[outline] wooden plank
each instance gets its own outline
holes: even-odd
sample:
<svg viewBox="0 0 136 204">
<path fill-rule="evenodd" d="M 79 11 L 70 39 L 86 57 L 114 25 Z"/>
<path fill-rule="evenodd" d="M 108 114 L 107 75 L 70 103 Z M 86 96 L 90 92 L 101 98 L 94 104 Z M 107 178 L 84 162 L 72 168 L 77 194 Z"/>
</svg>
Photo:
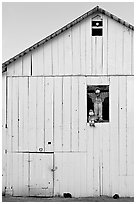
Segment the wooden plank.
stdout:
<svg viewBox="0 0 136 204">
<path fill-rule="evenodd" d="M 25 78 L 26 77 L 19 77 L 18 85 L 19 87 L 18 100 L 19 98 L 19 110 L 18 108 L 19 113 L 18 116 L 19 114 L 18 129 L 19 127 L 18 133 L 19 131 L 19 151 L 23 151 L 24 149 L 24 119 L 25 121 L 24 114 L 24 106 L 25 92 L 24 93 L 25 88 L 24 87 L 26 86 L 25 81 L 26 83 Z"/>
<path fill-rule="evenodd" d="M 22 58 L 20 58 L 15 61 L 14 70 L 14 75 L 17 76 L 22 76 Z"/>
<path fill-rule="evenodd" d="M 28 154 L 24 153 L 22 153 L 22 160 L 23 164 L 22 169 L 23 167 L 22 183 L 23 188 L 22 189 L 22 195 L 25 196 L 29 196 L 29 186 L 27 185 L 29 185 L 28 181 L 29 177 L 29 171 L 28 158 Z"/>
<path fill-rule="evenodd" d="M 96 63 L 96 74 L 101 75 L 102 74 L 102 70 L 103 58 L 103 46 L 102 48 L 103 44 L 103 38 L 97 38 L 97 42 L 95 46 L 96 46 L 96 54 L 97 58 Z"/>
<path fill-rule="evenodd" d="M 91 74 L 96 75 L 97 71 L 96 63 L 97 61 L 97 37 L 91 37 Z"/>
<path fill-rule="evenodd" d="M 43 52 L 44 48 L 42 44 L 41 46 L 37 48 L 37 49 L 32 52 L 32 75 L 35 76 L 39 75 L 43 75 L 44 71 L 43 68 L 44 70 L 44 60 L 43 62 L 44 58 Z"/>
<path fill-rule="evenodd" d="M 71 133 L 70 126 L 70 119 L 71 117 L 70 118 L 71 111 L 70 113 L 71 107 L 70 109 L 71 103 L 71 99 L 70 95 L 71 96 L 70 92 L 71 86 L 71 82 L 70 77 L 65 77 L 67 78 L 63 78 L 63 151 L 70 151 L 70 137 L 71 139 L 70 134 Z"/>
<path fill-rule="evenodd" d="M 37 87 L 37 77 L 30 77 L 29 80 L 29 105 L 28 103 L 29 109 L 29 133 L 28 138 L 29 136 L 28 141 L 29 151 L 36 151 L 37 134 L 37 124 L 36 122 L 37 118 L 36 113 L 37 103 L 36 99 Z"/>
<path fill-rule="evenodd" d="M 101 180 L 102 178 L 101 184 L 102 182 L 102 195 L 106 195 L 111 196 L 110 179 L 110 140 L 109 127 L 109 123 L 106 123 L 101 125 L 101 135 L 100 135 L 102 138 L 102 154 L 101 156 L 101 151 L 100 153 L 100 157 L 102 156 L 102 177 Z"/>
<path fill-rule="evenodd" d="M 45 124 L 45 151 L 53 151 L 53 78 L 50 77 L 49 79 L 48 76 L 45 80 L 45 101 L 44 99 L 45 105 L 45 120 L 44 118 Z M 48 143 L 49 142 L 51 143 Z"/>
<path fill-rule="evenodd" d="M 80 73 L 81 74 L 85 75 L 84 74 L 86 73 L 86 21 L 82 21 L 82 23 L 80 25 L 80 35 L 81 47 L 81 51 L 80 49 L 81 54 L 79 55 L 81 55 L 81 59 L 79 60 L 81 60 L 80 64 L 81 62 Z M 90 42 L 87 43 L 88 45 L 89 43 Z"/>
<path fill-rule="evenodd" d="M 78 110 L 79 112 L 78 107 L 78 102 L 79 104 L 78 97 L 78 78 L 76 77 L 72 77 L 72 113 L 71 111 L 72 117 L 72 151 L 78 151 Z"/>
<path fill-rule="evenodd" d="M 100 194 L 100 185 L 101 185 L 100 181 L 100 177 L 99 172 L 100 174 L 99 158 L 100 144 L 99 145 L 100 137 L 99 139 L 100 135 L 100 127 L 98 127 L 102 125 L 98 123 L 98 125 L 97 123 L 94 129 L 94 136 L 93 141 L 94 141 L 93 145 L 94 145 L 93 149 L 94 147 L 93 152 L 93 196 L 99 196 Z"/>
<path fill-rule="evenodd" d="M 13 95 L 12 92 L 13 88 L 13 84 L 12 77 L 8 77 L 7 80 L 8 80 L 7 87 L 8 85 L 7 101 L 7 124 L 8 128 L 7 135 L 7 181 L 6 188 L 7 186 L 6 192 L 7 194 L 10 193 L 11 187 L 10 189 L 11 185 L 11 179 L 12 171 L 11 173 L 12 161 L 11 147 L 12 135 L 12 119 L 13 115 L 12 104 L 12 99 Z"/>
<path fill-rule="evenodd" d="M 31 74 L 31 53 L 28 53 L 28 54 L 22 57 L 22 75 L 25 76 L 30 76 Z"/>
<path fill-rule="evenodd" d="M 116 51 L 115 49 L 116 55 L 116 74 L 126 74 L 124 73 L 123 62 L 124 64 L 123 60 L 124 62 L 123 57 L 123 30 L 122 25 L 116 23 L 115 27 L 116 33 L 116 40 L 115 38 L 116 44 Z"/>
<path fill-rule="evenodd" d="M 29 77 L 23 77 L 24 79 L 23 87 L 24 93 L 23 103 L 24 119 L 23 124 L 24 138 L 22 150 L 27 151 L 29 151 L 29 121 L 30 123 L 29 118 Z"/>
<path fill-rule="evenodd" d="M 120 150 L 119 154 L 120 160 L 120 175 L 126 175 L 126 154 L 127 148 L 126 150 L 127 144 L 127 127 L 126 125 L 127 109 L 126 105 L 127 106 L 126 102 L 127 98 L 126 91 L 127 91 L 126 82 L 126 77 L 122 76 L 123 77 L 119 77 L 119 136 L 120 144 L 119 142 Z"/>
<path fill-rule="evenodd" d="M 86 127 L 87 117 L 86 113 L 87 115 L 86 98 L 86 89 L 87 91 L 86 82 L 86 78 L 84 77 L 85 78 L 81 77 L 83 78 L 79 78 L 79 151 L 85 151 L 86 149 Z"/>
<path fill-rule="evenodd" d="M 13 62 L 7 66 L 7 76 L 14 76 L 15 74 L 15 62 Z"/>
<path fill-rule="evenodd" d="M 90 27 L 91 27 L 91 23 L 90 18 L 86 18 L 85 23 L 86 24 L 85 27 L 85 34 L 86 32 L 85 41 L 85 56 L 86 66 L 85 64 L 86 68 L 86 72 L 85 73 L 87 74 L 85 75 L 90 74 L 92 73 L 93 66 L 92 65 L 92 53 L 93 55 L 92 48 L 92 40 L 91 35 L 92 35 Z M 82 51 L 82 46 L 81 49 Z"/>
<path fill-rule="evenodd" d="M 12 124 L 12 148 L 11 146 L 12 151 L 18 151 L 19 149 L 19 81 L 18 77 L 14 77 L 12 78 L 13 82 L 13 90 L 12 95 L 13 93 L 12 110 L 13 119 Z"/>
<path fill-rule="evenodd" d="M 93 147 L 94 142 L 93 144 L 94 134 L 94 128 L 89 126 L 88 124 L 87 129 L 87 144 L 86 142 L 87 148 L 86 163 L 86 172 L 87 170 L 86 177 L 86 181 L 87 185 L 86 183 L 87 189 L 87 196 L 93 196 L 93 153 L 94 145 Z"/>
<path fill-rule="evenodd" d="M 80 48 L 81 50 L 80 46 L 80 42 L 79 44 L 80 40 L 79 41 L 80 37 L 80 29 L 79 25 L 74 25 L 76 26 L 72 27 L 72 42 L 73 58 L 73 74 L 80 74 Z"/>
<path fill-rule="evenodd" d="M 64 37 L 63 33 L 59 35 L 58 38 L 58 57 L 59 65 L 58 70 L 59 68 L 59 73 L 60 75 L 64 75 L 65 71 L 64 62 Z"/>
<path fill-rule="evenodd" d="M 37 121 L 36 119 L 37 127 L 37 131 L 36 129 L 37 137 L 37 142 L 36 140 L 37 147 L 37 151 L 44 151 L 44 77 L 38 77 L 37 80 L 37 96 L 36 94 L 37 100 L 36 98 L 37 104 L 36 113 Z"/>
<path fill-rule="evenodd" d="M 135 32 L 131 31 L 131 74 L 134 75 L 134 33 Z"/>
<path fill-rule="evenodd" d="M 53 75 L 58 75 L 59 73 L 59 65 L 58 50 L 58 37 L 57 37 L 51 41 L 52 55 L 52 61 L 53 71 Z"/>
<path fill-rule="evenodd" d="M 124 74 L 132 75 L 131 74 L 131 62 L 132 64 L 131 59 L 132 55 L 131 51 L 132 53 L 131 46 L 131 31 L 129 31 L 124 25 L 124 32 L 123 30 L 124 34 L 124 44 L 123 48 L 124 48 L 123 52 L 124 56 L 123 58 L 124 62 L 123 61 L 124 69 Z"/>
<path fill-rule="evenodd" d="M 65 69 L 64 67 L 65 71 L 65 75 L 70 75 L 72 72 L 72 39 L 71 35 L 72 37 L 71 29 L 67 30 L 67 31 L 63 33 L 64 37 L 63 39 L 64 41 L 64 63 Z"/>
<path fill-rule="evenodd" d="M 43 51 L 44 55 L 44 69 L 43 67 L 44 71 L 44 75 L 46 76 L 47 75 L 51 75 L 52 73 L 52 61 L 51 48 L 51 44 L 52 43 L 48 42 L 44 45 Z"/>
<path fill-rule="evenodd" d="M 86 175 L 87 177 L 86 172 L 86 153 L 79 153 L 80 161 L 80 197 L 84 197 L 87 196 L 86 180 Z"/>
<path fill-rule="evenodd" d="M 104 15 L 103 16 L 103 68 L 102 73 L 103 75 L 107 75 L 108 74 L 107 70 L 108 72 L 108 24 L 109 26 L 108 17 Z"/>
<path fill-rule="evenodd" d="M 111 93 L 109 99 L 109 103 L 111 108 L 110 109 L 110 176 L 111 182 L 110 180 L 112 191 L 111 189 L 112 195 L 113 195 L 118 192 L 119 188 L 119 181 L 118 179 L 119 171 L 118 167 L 119 163 L 119 128 L 118 124 L 119 120 L 118 110 L 119 110 L 118 91 L 118 77 L 110 77 L 110 87 L 109 92 Z"/>
<path fill-rule="evenodd" d="M 7 148 L 7 130 L 6 126 L 7 120 L 7 113 L 6 115 L 7 110 L 7 106 L 6 102 L 7 98 L 6 99 L 7 95 L 7 86 L 6 73 L 4 73 L 2 77 L 2 190 L 3 194 L 5 191 L 7 176 L 7 156 L 5 152 L 5 151 Z"/>
<path fill-rule="evenodd" d="M 56 77 L 54 83 L 55 83 L 54 86 L 54 150 L 57 151 L 62 151 L 62 127 L 63 129 L 62 124 L 62 78 L 60 77 Z"/>
<path fill-rule="evenodd" d="M 127 161 L 127 175 L 134 175 L 134 80 L 133 76 L 129 76 L 128 78 L 127 76 L 127 159 L 126 157 Z"/>
<path fill-rule="evenodd" d="M 120 35 L 121 35 L 120 32 L 117 34 L 118 30 L 117 32 L 116 28 L 117 30 L 116 25 L 117 23 L 113 20 L 109 18 L 108 19 L 108 28 L 107 32 L 108 31 L 107 35 L 108 35 L 108 60 L 107 58 L 108 62 L 108 70 L 107 74 L 112 75 L 112 74 L 116 74 L 116 72 L 119 68 L 116 63 L 116 58 L 118 57 L 118 60 L 120 60 L 122 56 L 121 57 L 121 53 L 119 57 L 116 55 L 116 53 L 118 45 L 117 43 L 119 43 L 117 39 L 119 34 Z M 121 40 L 121 36 L 119 39 Z M 119 45 L 120 45 L 122 41 L 121 41 Z"/>
<path fill-rule="evenodd" d="M 19 180 L 22 178 L 19 178 L 23 175 L 19 175 L 19 154 L 18 153 L 14 153 L 13 156 L 13 162 L 12 160 L 13 164 L 13 168 L 12 177 L 13 181 L 12 186 L 13 184 L 13 195 L 15 196 L 19 196 L 20 195 L 19 182 Z M 21 166 L 20 168 L 22 168 Z"/>
</svg>

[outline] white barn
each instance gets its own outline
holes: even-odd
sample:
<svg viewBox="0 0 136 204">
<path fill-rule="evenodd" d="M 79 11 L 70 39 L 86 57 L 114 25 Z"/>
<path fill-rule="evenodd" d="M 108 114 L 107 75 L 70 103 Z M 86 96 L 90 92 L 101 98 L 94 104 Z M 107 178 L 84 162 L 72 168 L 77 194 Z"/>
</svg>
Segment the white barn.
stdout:
<svg viewBox="0 0 136 204">
<path fill-rule="evenodd" d="M 112 196 L 116 193 L 121 196 L 130 197 L 134 196 L 134 137 L 133 94 L 134 69 L 133 62 L 133 41 L 134 27 L 131 25 L 97 6 L 96 7 L 54 33 L 2 64 L 2 83 L 3 87 L 2 98 L 2 111 L 3 117 L 2 125 L 3 137 L 2 141 L 3 153 L 3 183 L 2 190 L 4 195 L 21 196 L 63 196 L 63 193 L 69 193 L 74 197 L 98 196 L 103 195 Z M 89 110 L 92 109 L 95 113 L 94 106 L 93 95 L 98 87 L 104 96 L 102 103 L 102 120 L 95 121 L 95 126 L 90 126 L 88 119 Z"/>
</svg>

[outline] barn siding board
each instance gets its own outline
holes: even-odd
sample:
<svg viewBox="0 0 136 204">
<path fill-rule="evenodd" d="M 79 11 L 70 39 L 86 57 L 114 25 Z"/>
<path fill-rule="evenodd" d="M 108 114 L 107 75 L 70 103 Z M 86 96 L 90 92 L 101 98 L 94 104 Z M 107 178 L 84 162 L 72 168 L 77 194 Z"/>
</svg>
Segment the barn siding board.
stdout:
<svg viewBox="0 0 136 204">
<path fill-rule="evenodd" d="M 87 129 L 87 147 L 86 162 L 86 182 L 87 196 L 92 195 L 93 195 L 93 160 L 94 144 L 93 146 L 94 142 L 93 143 L 94 135 L 94 128 L 90 128 L 88 124 Z"/>
<path fill-rule="evenodd" d="M 110 191 L 111 190 L 110 187 L 110 140 L 109 127 L 109 123 L 104 123 L 106 124 L 101 125 L 101 135 L 100 135 L 102 138 L 101 144 L 102 152 L 102 165 L 101 163 L 102 167 L 102 194 L 105 195 L 111 196 Z M 100 155 L 101 157 L 101 153 L 100 151 Z"/>
<path fill-rule="evenodd" d="M 13 81 L 12 100 L 11 105 L 12 103 L 12 120 L 11 118 L 12 122 L 11 120 L 12 124 L 12 132 L 11 135 L 12 133 L 11 137 L 12 137 L 11 141 L 12 139 L 11 144 L 11 151 L 18 151 L 19 149 L 19 79 L 17 77 L 13 77 L 12 79 Z"/>
<path fill-rule="evenodd" d="M 116 74 L 119 75 L 124 75 L 125 73 L 124 74 L 123 63 L 124 63 L 123 60 L 124 60 L 123 57 L 123 30 L 122 25 L 121 27 L 119 23 L 119 25 L 117 24 L 115 25 L 116 35 L 116 51 L 115 49 L 116 55 Z"/>
<path fill-rule="evenodd" d="M 44 74 L 43 75 L 47 76 L 48 75 L 52 75 L 52 52 L 51 43 L 47 42 L 48 43 L 44 44 L 43 51 L 44 55 L 43 59 L 44 57 Z"/>
<path fill-rule="evenodd" d="M 134 34 L 131 30 L 131 75 L 134 75 Z"/>
<path fill-rule="evenodd" d="M 29 77 L 23 77 L 24 79 L 23 87 L 24 93 L 24 99 L 23 103 L 25 104 L 23 104 L 24 110 L 24 119 L 23 123 L 24 121 L 24 127 L 23 125 L 24 131 L 24 139 L 23 143 L 22 147 L 23 146 L 22 150 L 25 151 L 29 151 Z"/>
<path fill-rule="evenodd" d="M 33 77 L 29 78 L 29 105 L 28 103 L 29 109 L 29 136 L 28 141 L 29 151 L 37 151 L 37 143 L 36 145 L 37 139 L 37 115 L 36 111 L 37 107 L 37 101 L 36 97 L 37 91 L 37 79 L 36 77 Z"/>
<path fill-rule="evenodd" d="M 130 31 L 124 27 L 123 29 L 124 35 L 124 59 L 123 57 L 124 61 L 124 73 L 130 75 L 131 75 L 131 62 L 132 64 L 131 60 L 131 56 L 132 54 L 131 51 L 132 53 L 131 46 L 131 31 Z"/>
<path fill-rule="evenodd" d="M 72 151 L 78 151 L 78 114 L 79 110 L 78 103 L 78 78 L 76 77 L 72 77 L 72 111 L 71 109 L 72 113 L 71 111 L 72 119 Z"/>
<path fill-rule="evenodd" d="M 134 131 L 134 79 L 131 75 L 130 77 L 127 77 L 127 159 L 126 157 L 127 161 L 127 173 L 128 177 L 130 174 L 130 176 L 134 175 L 134 137 L 133 139 Z"/>
<path fill-rule="evenodd" d="M 119 65 L 116 65 L 116 57 L 117 59 L 116 52 L 116 47 L 118 50 L 118 45 L 119 47 L 121 43 L 120 41 L 120 44 L 117 44 L 116 41 L 116 36 L 117 38 L 116 31 L 116 24 L 113 20 L 109 19 L 108 20 L 108 43 L 107 41 L 108 45 L 108 68 L 107 72 L 108 70 L 107 74 L 113 75 L 111 74 L 116 74 L 117 70 L 121 68 L 117 66 Z"/>
<path fill-rule="evenodd" d="M 70 77 L 65 77 L 67 78 L 63 78 L 63 151 L 70 151 L 70 136 L 71 132 L 70 128 L 71 116 L 70 118 L 71 112 L 70 113 L 71 108 L 71 97 L 70 99 L 71 93 L 70 95 L 71 89 L 71 82 Z"/>
<path fill-rule="evenodd" d="M 126 105 L 127 106 L 126 102 L 127 98 L 127 84 L 126 77 L 119 77 L 119 152 L 120 150 L 119 154 L 120 164 L 119 163 L 120 170 L 119 174 L 122 176 L 126 175 L 126 155 L 127 135 L 126 128 L 128 127 L 126 126 L 127 120 L 127 109 Z"/>
<path fill-rule="evenodd" d="M 52 46 L 52 61 L 53 75 L 58 75 L 59 73 L 59 65 L 58 50 L 58 36 L 57 39 L 53 39 L 51 44 Z"/>
<path fill-rule="evenodd" d="M 80 43 L 80 29 L 79 25 L 74 26 L 76 27 L 72 27 L 72 41 L 73 47 L 72 45 L 73 51 L 73 71 L 72 73 L 76 74 L 80 74 L 80 48 L 81 50 Z"/>
<path fill-rule="evenodd" d="M 80 56 L 81 56 L 80 58 L 81 62 L 80 60 L 81 65 L 80 74 L 85 74 L 86 72 L 86 57 L 85 59 L 86 55 L 86 23 L 85 22 L 82 24 L 80 24 L 80 41 L 81 39 L 80 45 L 81 43 Z"/>
<path fill-rule="evenodd" d="M 44 114 L 45 120 L 44 118 L 45 124 L 45 151 L 53 151 L 53 85 L 54 81 L 53 83 L 53 78 L 48 78 L 48 76 L 45 80 L 45 116 Z M 48 142 L 51 142 L 51 144 L 48 144 Z"/>
<path fill-rule="evenodd" d="M 31 53 L 28 54 L 22 57 L 22 76 L 30 76 L 31 74 Z"/>
<path fill-rule="evenodd" d="M 59 68 L 59 75 L 64 75 L 64 70 L 65 72 L 64 65 L 64 36 L 61 34 L 58 38 L 58 54 Z M 72 32 L 71 34 L 71 39 L 72 37 Z M 71 40 L 72 42 L 72 39 Z"/>
<path fill-rule="evenodd" d="M 2 171 L 2 184 L 3 182 L 2 188 L 2 192 L 4 193 L 6 185 L 7 179 L 7 155 L 5 151 L 6 151 L 7 147 L 7 130 L 6 126 L 7 122 L 7 82 L 6 73 L 5 73 L 2 78 L 2 165 L 3 163 L 2 168 L 3 166 Z"/>
<path fill-rule="evenodd" d="M 86 111 L 87 107 L 86 106 L 86 78 L 84 77 L 80 77 L 79 80 L 79 99 L 78 97 L 79 103 L 79 114 L 78 118 L 79 122 L 79 151 L 86 151 L 86 118 L 87 120 Z"/>
<path fill-rule="evenodd" d="M 102 71 L 102 75 L 107 75 L 107 71 L 108 67 L 107 66 L 108 52 L 108 18 L 107 17 L 103 15 L 103 51 L 102 49 L 103 55 L 103 64 Z"/>
<path fill-rule="evenodd" d="M 32 52 L 32 72 L 33 76 L 42 75 L 43 75 L 44 71 L 43 68 L 44 70 L 44 63 L 43 65 L 44 60 L 43 57 L 44 59 L 43 45 L 41 45 L 41 46 Z"/>
<path fill-rule="evenodd" d="M 110 77 L 110 90 L 109 90 L 111 94 L 110 95 L 110 105 L 111 109 L 110 116 L 110 165 L 111 181 L 112 195 L 113 195 L 117 192 L 118 192 L 119 181 L 118 177 L 119 173 L 119 134 L 118 136 L 119 130 L 118 122 L 119 120 L 119 113 L 118 108 L 119 110 L 118 103 L 118 83 L 118 77 Z"/>
<path fill-rule="evenodd" d="M 71 32 L 71 29 L 70 29 L 66 32 L 65 32 L 63 37 L 64 41 L 64 46 L 63 44 L 64 48 L 64 65 L 65 75 L 68 75 L 72 73 L 72 45 L 71 34 L 72 36 Z"/>
<path fill-rule="evenodd" d="M 14 76 L 15 74 L 15 62 L 11 63 L 11 64 L 7 66 L 7 76 Z"/>
<path fill-rule="evenodd" d="M 14 74 L 17 76 L 22 76 L 22 67 L 23 69 L 22 64 L 22 58 L 19 58 L 19 59 L 15 61 L 14 68 Z"/>
<path fill-rule="evenodd" d="M 62 151 L 62 78 L 58 77 L 56 77 L 54 83 L 55 83 L 54 86 L 54 149 L 55 153 L 57 151 Z"/>
<path fill-rule="evenodd" d="M 91 22 L 90 18 L 88 18 L 84 21 L 85 25 L 85 73 L 86 75 L 91 74 L 92 74 L 92 70 L 93 68 L 91 62 L 92 64 L 92 51 L 91 47 L 92 43 L 91 32 L 90 25 L 91 27 Z"/>
<path fill-rule="evenodd" d="M 36 123 L 37 121 L 37 127 L 36 125 L 37 129 L 36 133 L 37 135 L 37 151 L 44 151 L 44 78 L 42 77 L 37 77 L 37 96 L 36 94 L 37 100 L 37 110 L 36 108 L 37 113 L 36 114 L 37 118 Z"/>
</svg>

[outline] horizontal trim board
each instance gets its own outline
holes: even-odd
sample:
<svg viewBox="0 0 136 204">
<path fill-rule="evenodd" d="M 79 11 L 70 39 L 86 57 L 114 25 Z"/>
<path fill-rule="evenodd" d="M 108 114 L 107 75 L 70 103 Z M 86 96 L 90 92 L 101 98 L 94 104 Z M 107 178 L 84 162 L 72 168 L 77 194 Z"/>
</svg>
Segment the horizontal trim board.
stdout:
<svg viewBox="0 0 136 204">
<path fill-rule="evenodd" d="M 33 153 L 44 154 L 54 154 L 54 152 L 40 152 L 26 151 L 14 151 L 9 153 L 31 153 L 29 154 Z"/>
<path fill-rule="evenodd" d="M 119 75 L 115 74 L 113 75 L 45 75 L 47 76 L 42 75 L 28 76 L 29 75 L 24 76 L 26 75 L 20 76 L 6 76 L 9 77 L 108 77 L 113 76 L 117 77 L 122 76 L 135 76 L 130 74 L 131 75 L 126 74 L 128 75 Z"/>
</svg>

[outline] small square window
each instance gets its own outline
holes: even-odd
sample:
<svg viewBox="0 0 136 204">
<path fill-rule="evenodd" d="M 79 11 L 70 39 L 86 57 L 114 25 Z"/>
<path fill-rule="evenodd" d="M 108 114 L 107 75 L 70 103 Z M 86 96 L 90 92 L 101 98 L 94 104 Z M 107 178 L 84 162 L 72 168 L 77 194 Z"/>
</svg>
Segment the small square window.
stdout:
<svg viewBox="0 0 136 204">
<path fill-rule="evenodd" d="M 102 28 L 96 29 L 97 28 L 92 28 L 92 36 L 102 36 Z"/>
<path fill-rule="evenodd" d="M 94 122 L 98 123 L 101 122 L 109 122 L 109 86 L 107 85 L 97 85 L 99 86 L 93 85 L 88 85 L 87 88 L 87 121 L 89 124 L 89 120 L 93 118 Z"/>
</svg>

